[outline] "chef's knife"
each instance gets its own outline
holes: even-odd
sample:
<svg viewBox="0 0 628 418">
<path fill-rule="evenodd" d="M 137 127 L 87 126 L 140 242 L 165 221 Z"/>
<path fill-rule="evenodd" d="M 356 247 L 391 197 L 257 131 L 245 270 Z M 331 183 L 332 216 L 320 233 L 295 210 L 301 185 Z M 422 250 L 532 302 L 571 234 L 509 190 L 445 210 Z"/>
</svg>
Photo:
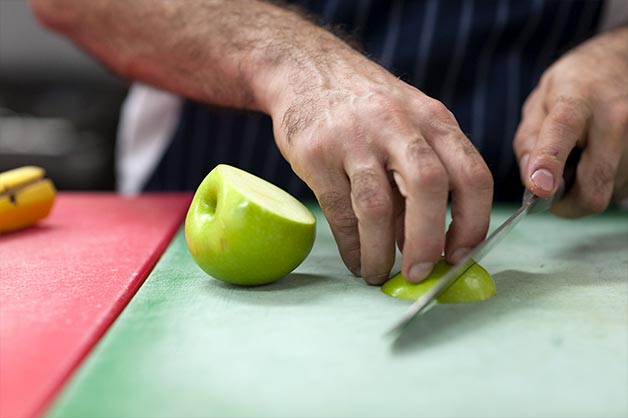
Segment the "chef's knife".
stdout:
<svg viewBox="0 0 628 418">
<path fill-rule="evenodd" d="M 414 302 L 403 316 L 388 333 L 394 333 L 402 330 L 423 311 L 435 303 L 435 299 L 448 289 L 452 283 L 476 262 L 478 262 L 488 254 L 517 224 L 526 214 L 546 211 L 556 200 L 560 199 L 571 186 L 575 178 L 575 168 L 580 156 L 580 149 L 574 148 L 567 161 L 563 179 L 556 194 L 548 199 L 541 198 L 525 190 L 521 207 L 496 229 L 492 234 L 456 263 L 433 287 Z"/>
</svg>

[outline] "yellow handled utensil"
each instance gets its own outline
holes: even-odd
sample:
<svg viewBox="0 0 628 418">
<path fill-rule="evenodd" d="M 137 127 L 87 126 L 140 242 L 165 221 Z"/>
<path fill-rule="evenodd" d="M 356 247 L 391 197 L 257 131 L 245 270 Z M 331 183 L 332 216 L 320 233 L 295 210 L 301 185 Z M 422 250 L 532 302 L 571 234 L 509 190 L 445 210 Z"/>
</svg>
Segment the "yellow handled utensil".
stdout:
<svg viewBox="0 0 628 418">
<path fill-rule="evenodd" d="M 45 172 L 42 168 L 34 166 L 25 166 L 0 173 L 0 233 L 13 231 L 27 227 L 46 217 L 52 208 L 56 194 L 56 190 L 53 183 L 50 179 L 44 178 Z"/>
</svg>

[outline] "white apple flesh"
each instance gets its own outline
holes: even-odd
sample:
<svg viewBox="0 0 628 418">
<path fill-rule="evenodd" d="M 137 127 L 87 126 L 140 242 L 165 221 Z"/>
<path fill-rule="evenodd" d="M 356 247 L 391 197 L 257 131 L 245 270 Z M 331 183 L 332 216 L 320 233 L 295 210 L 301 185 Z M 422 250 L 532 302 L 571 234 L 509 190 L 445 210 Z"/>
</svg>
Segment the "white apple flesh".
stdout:
<svg viewBox="0 0 628 418">
<path fill-rule="evenodd" d="M 228 165 L 217 165 L 206 177 L 197 189 L 187 214 L 185 225 L 185 235 L 188 248 L 196 263 L 209 275 L 225 282 L 241 285 L 260 285 L 275 281 L 289 274 L 307 257 L 314 243 L 316 231 L 316 218 L 306 206 L 282 189 L 252 174 Z"/>
</svg>

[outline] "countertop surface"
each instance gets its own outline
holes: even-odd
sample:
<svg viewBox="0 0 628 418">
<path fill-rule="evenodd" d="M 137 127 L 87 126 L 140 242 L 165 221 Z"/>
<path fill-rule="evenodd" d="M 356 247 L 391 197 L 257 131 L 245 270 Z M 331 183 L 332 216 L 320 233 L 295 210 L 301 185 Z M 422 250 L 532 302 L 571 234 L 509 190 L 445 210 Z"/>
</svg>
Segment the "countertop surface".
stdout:
<svg viewBox="0 0 628 418">
<path fill-rule="evenodd" d="M 318 236 L 312 253 L 295 272 L 274 284 L 252 288 L 229 286 L 206 275 L 193 262 L 180 231 L 135 297 L 82 365 L 48 413 L 49 417 L 124 416 L 160 417 L 261 416 L 285 417 L 518 416 L 624 416 L 628 415 L 628 215 L 617 211 L 575 221 L 558 219 L 549 214 L 530 215 L 481 263 L 494 277 L 498 293 L 490 301 L 459 305 L 437 305 L 411 324 L 407 332 L 394 339 L 384 334 L 406 309 L 409 301 L 394 299 L 349 274 L 342 263 L 326 223 L 318 210 Z M 493 229 L 515 208 L 505 207 L 493 210 Z"/>
</svg>

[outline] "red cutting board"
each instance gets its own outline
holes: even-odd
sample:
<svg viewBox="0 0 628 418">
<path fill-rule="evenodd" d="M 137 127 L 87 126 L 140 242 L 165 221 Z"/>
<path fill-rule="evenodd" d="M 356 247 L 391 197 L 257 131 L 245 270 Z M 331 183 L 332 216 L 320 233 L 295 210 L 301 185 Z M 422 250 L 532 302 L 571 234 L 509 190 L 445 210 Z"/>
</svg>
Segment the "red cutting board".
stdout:
<svg viewBox="0 0 628 418">
<path fill-rule="evenodd" d="M 182 223 L 191 198 L 189 194 L 152 194 L 129 198 L 109 193 L 60 193 L 49 217 L 29 229 L 0 236 L 0 417 L 30 417 L 40 415 L 62 385 L 134 295 Z"/>
</svg>

